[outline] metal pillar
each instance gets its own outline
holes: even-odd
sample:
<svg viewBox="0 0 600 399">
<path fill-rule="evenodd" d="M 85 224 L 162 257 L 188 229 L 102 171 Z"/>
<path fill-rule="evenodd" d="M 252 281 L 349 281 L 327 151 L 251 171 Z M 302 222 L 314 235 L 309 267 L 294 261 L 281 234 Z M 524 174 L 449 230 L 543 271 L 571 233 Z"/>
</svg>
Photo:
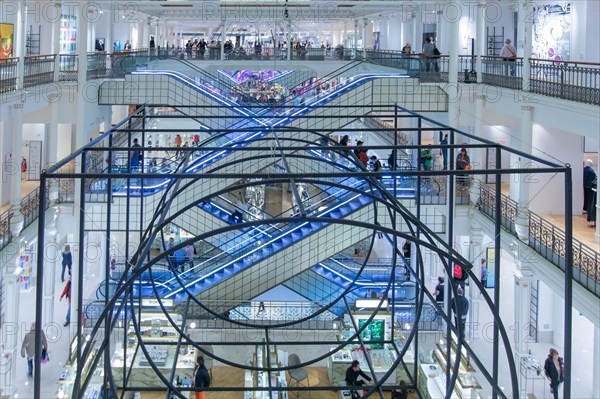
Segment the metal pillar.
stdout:
<svg viewBox="0 0 600 399">
<path fill-rule="evenodd" d="M 458 46 L 460 41 L 459 36 L 459 25 L 460 13 L 454 16 L 453 11 L 459 12 L 457 8 L 449 5 L 446 17 L 450 25 L 450 40 L 449 53 L 448 80 L 447 91 L 450 97 L 448 112 L 448 124 L 454 128 L 458 128 L 459 103 L 458 98 L 458 63 L 459 59 L 458 54 L 459 50 Z"/>
<path fill-rule="evenodd" d="M 354 22 L 354 31 L 353 50 L 354 50 L 353 59 L 356 59 L 357 55 L 358 47 L 358 35 L 359 31 L 358 27 L 359 27 L 358 19 L 355 19 Z"/>
<path fill-rule="evenodd" d="M 43 320 L 50 321 L 54 321 L 55 286 L 56 268 L 57 263 L 61 260 L 61 249 L 57 239 L 57 220 L 59 216 L 59 207 L 55 207 L 48 212 L 48 222 L 45 229 L 45 235 L 46 239 L 43 247 L 47 249 L 44 252 L 45 264 L 44 271 L 45 275 L 43 281 L 44 285 L 43 289 L 44 295 L 43 316 Z"/>
<path fill-rule="evenodd" d="M 572 364 L 572 317 L 573 307 L 572 303 L 573 299 L 573 220 L 572 191 L 573 187 L 572 180 L 572 171 L 569 164 L 565 172 L 565 207 L 564 211 L 565 219 L 565 273 L 564 277 L 565 281 L 564 335 L 564 360 L 565 364 Z M 564 375 L 563 398 L 571 398 L 572 367 L 565 367 Z"/>
</svg>

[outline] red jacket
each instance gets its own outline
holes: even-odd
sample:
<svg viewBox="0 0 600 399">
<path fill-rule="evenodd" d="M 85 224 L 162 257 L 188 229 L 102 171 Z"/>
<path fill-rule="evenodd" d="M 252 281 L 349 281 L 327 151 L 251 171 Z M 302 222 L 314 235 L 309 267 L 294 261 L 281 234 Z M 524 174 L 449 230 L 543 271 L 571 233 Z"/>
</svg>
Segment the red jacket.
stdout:
<svg viewBox="0 0 600 399">
<path fill-rule="evenodd" d="M 66 297 L 70 304 L 71 300 L 71 280 L 68 280 L 67 283 L 66 283 L 61 295 L 60 298 L 61 299 L 64 297 Z"/>
</svg>

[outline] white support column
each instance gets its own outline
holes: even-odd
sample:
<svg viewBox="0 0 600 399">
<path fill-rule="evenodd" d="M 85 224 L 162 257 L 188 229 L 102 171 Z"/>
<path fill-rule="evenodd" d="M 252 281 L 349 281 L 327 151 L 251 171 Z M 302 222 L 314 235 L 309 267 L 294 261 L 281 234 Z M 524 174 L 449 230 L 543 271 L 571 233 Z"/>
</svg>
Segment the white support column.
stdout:
<svg viewBox="0 0 600 399">
<path fill-rule="evenodd" d="M 531 286 L 534 280 L 530 271 L 522 267 L 521 270 L 515 270 L 514 275 L 515 284 L 514 299 L 515 313 L 514 336 L 515 362 L 520 365 L 520 358 L 528 356 L 529 347 L 528 343 L 530 316 Z"/>
<path fill-rule="evenodd" d="M 20 1 L 17 3 L 18 7 L 16 33 L 16 56 L 20 60 L 17 64 L 17 89 L 24 89 L 25 64 L 26 44 L 26 24 L 27 20 L 26 3 L 25 1 Z"/>
<path fill-rule="evenodd" d="M 356 59 L 356 57 L 358 49 L 358 42 L 359 26 L 358 19 L 355 19 L 354 22 L 354 29 L 353 52 L 353 59 Z"/>
<path fill-rule="evenodd" d="M 597 353 L 593 357 L 593 364 L 592 375 L 598 376 L 600 372 L 600 356 L 597 356 L 598 353 L 600 353 L 600 326 L 596 325 L 594 327 L 594 340 L 593 349 L 592 353 Z M 592 378 L 593 382 L 592 397 L 596 398 L 600 398 L 600 378 Z"/>
<path fill-rule="evenodd" d="M 474 133 L 474 137 L 482 137 L 483 133 L 482 131 L 483 121 L 483 109 L 485 105 L 486 97 L 484 94 L 480 93 L 478 89 L 474 87 L 475 93 L 475 110 Z M 485 158 L 484 151 L 488 151 L 485 149 L 470 149 L 470 157 L 471 165 L 476 169 L 482 169 L 485 167 L 484 162 Z M 479 184 L 472 184 L 470 190 L 470 196 L 472 203 L 476 203 L 479 197 Z M 475 180 L 481 179 L 482 181 L 485 177 L 478 176 L 474 176 Z M 453 156 L 449 156 L 449 162 L 454 162 Z M 471 140 L 473 144 L 476 141 Z"/>
<path fill-rule="evenodd" d="M 287 59 L 288 61 L 291 60 L 291 56 L 292 48 L 291 44 L 292 38 L 292 25 L 290 20 L 288 18 L 287 29 Z"/>
<path fill-rule="evenodd" d="M 55 16 L 55 20 L 52 21 L 52 53 L 56 56 L 54 64 L 54 75 L 53 79 L 55 83 L 60 81 L 60 38 L 61 20 L 60 15 L 61 5 L 60 1 L 55 3 L 55 8 L 58 15 Z"/>
<path fill-rule="evenodd" d="M 368 25 L 369 23 L 367 18 L 363 18 L 363 32 L 362 36 L 363 40 L 363 44 L 362 49 L 363 49 L 362 58 L 365 61 L 367 57 L 366 50 L 369 46 L 367 41 L 368 35 Z"/>
<path fill-rule="evenodd" d="M 476 62 L 476 66 L 477 82 L 482 84 L 483 66 L 483 61 L 482 57 L 486 54 L 486 40 L 487 40 L 485 32 L 485 15 L 486 5 L 485 0 L 480 0 L 477 6 L 476 27 L 476 36 L 475 53 L 477 57 Z"/>
<path fill-rule="evenodd" d="M 50 321 L 54 321 L 54 308 L 56 279 L 56 265 L 61 259 L 61 249 L 57 241 L 57 235 L 58 231 L 56 226 L 60 211 L 58 207 L 52 207 L 47 216 L 46 234 L 45 235 L 46 241 L 44 247 L 46 250 L 42 253 L 45 257 L 44 268 L 44 280 L 43 278 L 44 290 L 43 320 Z"/>
<path fill-rule="evenodd" d="M 105 50 L 108 54 L 113 52 L 114 31 L 113 16 L 113 12 L 111 8 L 112 7 L 108 7 L 104 12 L 104 21 L 106 25 L 106 35 Z"/>
<path fill-rule="evenodd" d="M 522 76 L 522 91 L 529 91 L 530 85 L 530 77 L 531 69 L 529 59 L 532 53 L 533 27 L 533 18 L 531 14 L 531 10 L 532 4 L 527 0 L 520 0 L 519 5 L 519 13 L 524 16 L 518 20 L 524 25 L 522 29 L 524 33 L 523 41 L 524 41 L 523 59 Z"/>
<path fill-rule="evenodd" d="M 20 344 L 20 340 L 27 331 L 20 330 L 20 327 L 24 327 L 28 332 L 29 326 L 24 326 L 19 323 L 19 301 L 20 295 L 19 278 L 19 274 L 17 270 L 17 261 L 18 257 L 7 261 L 5 272 L 5 285 L 6 307 L 4 311 L 3 330 L 3 334 L 4 340 L 3 345 L 4 349 L 0 361 L 3 370 L 9 370 L 7 378 L 0 379 L 0 391 L 3 397 L 10 397 L 15 393 L 16 387 L 17 365 L 17 360 L 20 356 L 19 350 Z M 30 318 L 26 321 L 32 321 L 34 318 Z"/>
<path fill-rule="evenodd" d="M 226 23 L 225 19 L 222 19 L 221 28 L 221 60 L 224 60 L 225 58 L 225 52 L 224 48 L 226 39 Z"/>
<path fill-rule="evenodd" d="M 473 217 L 471 220 L 469 250 L 469 258 L 473 265 L 473 272 L 478 279 L 481 274 L 481 259 L 485 257 L 485 253 L 482 247 L 483 238 L 482 227 Z M 471 304 L 471 310 L 469 313 L 470 336 L 471 341 L 481 337 L 481 331 L 482 327 L 479 323 L 479 313 L 481 298 L 481 291 L 472 283 L 469 287 L 469 297 Z"/>
<path fill-rule="evenodd" d="M 87 12 L 84 7 L 80 7 L 78 22 L 78 35 L 77 40 L 78 62 L 78 90 L 77 111 L 75 141 L 75 148 L 80 148 L 89 142 L 89 135 L 86 120 L 86 100 L 83 92 L 87 79 L 87 51 L 86 47 L 87 39 L 87 19 L 83 12 Z M 79 263 L 79 252 L 84 243 L 78 241 L 80 236 L 76 233 L 74 236 L 74 244 L 72 248 L 73 257 L 72 278 L 72 290 L 71 294 L 73 306 L 70 307 L 71 317 L 71 321 L 77 321 L 70 325 L 74 332 L 79 321 L 77 317 L 77 303 L 78 293 L 80 288 L 77 283 L 82 267 Z M 74 194 L 75 202 L 74 206 L 75 218 L 74 232 L 78 232 L 80 224 L 85 221 L 79 219 L 79 211 L 80 207 L 79 200 L 82 187 L 82 182 L 76 178 Z"/>
<path fill-rule="evenodd" d="M 459 123 L 458 118 L 459 113 L 458 110 L 459 106 L 458 95 L 458 63 L 459 59 L 458 54 L 459 50 L 458 46 L 460 41 L 459 34 L 459 30 L 460 8 L 457 3 L 450 2 L 446 9 L 446 15 L 444 15 L 450 26 L 450 40 L 449 53 L 448 80 L 447 91 L 450 97 L 448 116 L 448 124 L 456 129 Z"/>
<path fill-rule="evenodd" d="M 10 221 L 10 229 L 11 233 L 15 238 L 19 236 L 23 228 L 24 220 L 21 210 L 21 167 L 23 131 L 23 103 L 18 103 L 13 105 L 13 113 L 12 118 L 13 122 L 12 131 L 12 162 L 10 166 L 11 170 L 6 172 L 10 172 L 11 185 L 11 200 L 10 202 L 13 215 Z"/>
<path fill-rule="evenodd" d="M 510 180 L 513 185 L 516 178 L 518 184 L 518 210 L 515 221 L 515 229 L 518 237 L 525 242 L 528 238 L 529 223 L 528 212 L 530 197 L 530 189 L 531 179 L 526 175 L 521 174 Z M 533 106 L 522 105 L 521 108 L 522 112 L 520 130 L 520 150 L 525 153 L 530 154 L 532 143 L 532 116 Z M 525 168 L 531 167 L 528 160 L 519 156 L 518 168 Z"/>
</svg>

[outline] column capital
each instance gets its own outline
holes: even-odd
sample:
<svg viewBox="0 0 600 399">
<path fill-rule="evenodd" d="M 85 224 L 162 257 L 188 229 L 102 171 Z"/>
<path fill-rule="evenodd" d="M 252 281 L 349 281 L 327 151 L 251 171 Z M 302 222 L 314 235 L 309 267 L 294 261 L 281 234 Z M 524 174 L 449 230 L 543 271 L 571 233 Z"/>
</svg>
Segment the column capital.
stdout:
<svg viewBox="0 0 600 399">
<path fill-rule="evenodd" d="M 487 96 L 483 94 L 475 94 L 474 97 L 477 100 L 481 100 L 485 101 L 487 97 Z"/>
<path fill-rule="evenodd" d="M 533 111 L 534 107 L 530 105 L 522 105 L 521 108 L 522 111 Z"/>
<path fill-rule="evenodd" d="M 24 103 L 15 103 L 17 104 L 13 104 L 13 108 L 16 110 L 20 110 L 24 108 Z"/>
</svg>

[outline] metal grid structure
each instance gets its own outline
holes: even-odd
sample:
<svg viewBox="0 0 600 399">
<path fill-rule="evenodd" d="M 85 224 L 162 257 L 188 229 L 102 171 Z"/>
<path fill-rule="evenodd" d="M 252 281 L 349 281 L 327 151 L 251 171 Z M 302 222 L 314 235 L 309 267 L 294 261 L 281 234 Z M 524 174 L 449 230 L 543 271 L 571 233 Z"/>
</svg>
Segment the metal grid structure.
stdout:
<svg viewBox="0 0 600 399">
<path fill-rule="evenodd" d="M 104 367 L 104 378 L 124 391 L 163 390 L 167 397 L 185 398 L 192 389 L 176 385 L 175 376 L 176 356 L 170 373 L 164 375 L 150 357 L 150 347 L 165 346 L 165 342 L 144 339 L 141 328 L 142 300 L 150 297 L 176 333 L 176 355 L 183 345 L 206 355 L 205 345 L 261 345 L 269 350 L 278 345 L 293 345 L 277 338 L 280 329 L 301 324 L 337 306 L 353 311 L 349 298 L 366 269 L 366 260 L 352 281 L 332 297 L 322 299 L 316 312 L 310 315 L 301 314 L 296 320 L 265 322 L 229 319 L 226 315 L 236 301 L 241 304 L 255 296 L 306 271 L 318 263 L 334 257 L 350 243 L 366 239 L 370 253 L 378 233 L 395 249 L 399 239 L 409 239 L 416 244 L 416 263 L 407 263 L 398 250 L 392 250 L 390 276 L 383 288 L 393 303 L 395 299 L 396 268 L 405 267 L 418 288 L 413 304 L 415 321 L 401 342 L 393 336 L 384 341 L 396 350 L 394 365 L 384 377 L 368 387 L 366 397 L 383 397 L 382 384 L 396 367 L 406 373 L 410 386 L 417 389 L 418 360 L 409 368 L 403 359 L 408 350 L 419 353 L 419 321 L 424 307 L 433 307 L 446 326 L 444 333 L 447 340 L 457 335 L 457 356 L 446 364 L 446 394 L 449 398 L 457 378 L 463 347 L 479 370 L 482 381 L 493 397 L 519 397 L 517 372 L 506 327 L 500 317 L 500 255 L 502 227 L 500 176 L 527 174 L 530 168 L 501 169 L 501 161 L 495 169 L 473 170 L 443 170 L 400 169 L 371 172 L 364 167 L 350 148 L 337 147 L 325 139 L 332 130 L 273 127 L 277 119 L 266 113 L 243 117 L 252 123 L 233 129 L 207 130 L 208 136 L 198 147 L 177 148 L 179 155 L 165 169 L 113 170 L 112 160 L 135 149 L 131 145 L 133 137 L 145 138 L 148 122 L 157 116 L 147 106 L 140 109 L 114 129 L 41 174 L 41 191 L 45 191 L 47 179 L 76 179 L 76 202 L 80 211 L 79 242 L 86 243 L 86 212 L 99 205 L 98 198 L 92 203 L 87 200 L 93 183 L 103 179 L 105 217 L 98 221 L 106 240 L 105 276 L 111 275 L 110 244 L 114 223 L 124 226 L 126 238 L 132 233 L 140 238 L 133 250 L 127 241 L 123 247 L 123 269 L 115 284 L 105 279 L 102 300 L 104 307 L 88 334 L 93 345 L 81 344 L 77 347 L 77 376 L 71 397 L 81 397 L 89 386 L 94 369 Z M 361 112 L 333 106 L 337 116 L 307 114 L 297 119 L 328 118 L 372 118 L 385 112 L 396 121 L 393 128 L 361 129 L 366 134 L 394 136 L 394 143 L 368 147 L 373 150 L 415 153 L 422 147 L 422 132 L 441 130 L 449 134 L 449 152 L 464 147 L 474 151 L 495 151 L 497 161 L 513 153 L 539 164 L 536 173 L 563 174 L 565 183 L 565 215 L 571 215 L 571 169 L 491 142 L 487 142 L 394 105 L 361 107 Z M 478 183 L 487 175 L 495 175 L 495 291 L 490 297 L 473 271 L 471 263 L 453 249 L 453 224 L 456 208 L 457 186 L 469 180 L 469 194 L 479 193 Z M 425 285 L 424 253 L 434 255 L 451 277 L 453 265 L 459 265 L 481 292 L 486 307 L 493 317 L 492 366 L 480 362 L 481 353 L 473 344 L 462 339 L 462 325 L 454 321 L 449 302 L 441 308 Z M 229 206 L 221 199 L 235 189 L 287 184 L 297 205 L 285 213 L 254 218 L 243 218 L 241 223 L 232 223 L 217 210 Z M 128 367 L 124 361 L 120 381 L 114 378 L 115 370 L 111 368 L 111 339 L 118 334 L 126 340 L 129 332 L 136 338 L 136 353 L 143 353 L 160 382 L 160 388 L 136 385 L 127 381 Z M 202 308 L 212 318 L 224 320 L 248 331 L 261 331 L 259 342 L 198 341 L 186 328 L 191 305 Z M 446 238 L 438 237 L 421 217 L 428 205 L 422 205 L 422 182 L 435 176 L 444 176 Z M 271 363 L 268 355 L 262 366 L 239 364 L 211 352 L 210 356 L 226 365 L 256 373 L 266 372 L 268 384 L 263 387 L 210 387 L 206 391 L 282 392 L 288 389 L 272 385 L 270 376 L 292 368 Z M 570 364 L 572 289 L 572 222 L 567 216 L 565 233 L 565 363 Z M 188 245 L 205 241 L 219 248 L 228 243 L 237 249 L 222 252 L 215 258 L 193 261 L 187 272 L 178 273 L 174 254 Z M 363 346 L 372 342 L 361 337 L 367 325 L 360 326 L 353 322 L 351 336 L 345 341 L 312 340 L 293 342 L 295 346 L 327 345 L 338 351 L 353 340 Z M 165 232 L 169 224 L 192 220 L 198 229 L 186 240 L 168 248 Z M 82 171 L 89 171 L 88 161 L 96 151 L 108 155 L 108 169 L 93 173 L 59 173 L 61 165 L 75 160 Z M 219 118 L 198 108 L 187 106 L 187 115 L 165 115 L 160 118 Z M 42 303 L 44 258 L 38 257 L 37 303 Z M 40 201 L 39 242 L 44 243 L 45 200 Z M 301 183 L 317 192 L 311 203 L 305 201 L 299 189 Z M 341 389 L 333 382 L 328 386 L 299 387 L 299 391 L 325 391 Z M 498 383 L 501 362 L 503 374 L 509 374 L 511 385 L 504 391 Z M 128 146 L 114 147 L 113 135 L 126 133 Z M 84 300 L 81 288 L 75 300 L 80 321 Z M 302 368 L 326 358 L 331 352 L 311 359 L 302 359 Z M 39 397 L 41 368 L 36 361 L 35 392 Z M 402 183 L 409 181 L 413 197 L 401 195 Z M 162 248 L 158 255 L 150 257 L 152 245 L 158 241 Z M 571 375 L 565 371 L 565 397 L 570 391 Z M 383 299 L 367 319 L 369 323 L 383 307 Z M 177 134 L 182 130 L 155 129 L 163 134 Z M 398 140 L 408 134 L 413 144 L 400 144 Z M 41 326 L 42 306 L 36 310 L 37 326 Z M 342 126 L 333 131 L 338 134 L 353 131 Z M 81 272 L 76 274 L 80 288 L 85 284 Z M 151 151 L 174 151 L 169 147 L 154 147 Z M 457 296 L 457 286 L 452 283 L 450 297 Z M 36 343 L 36 359 L 40 359 L 41 343 Z M 82 336 L 84 326 L 78 325 L 77 336 Z M 399 120 L 412 127 L 398 127 Z M 367 367 L 374 367 L 367 355 Z M 85 261 L 81 250 L 79 264 Z M 217 300 L 229 300 L 226 306 Z M 141 124 L 128 122 L 141 119 Z M 447 360 L 451 349 L 447 344 Z"/>
</svg>

